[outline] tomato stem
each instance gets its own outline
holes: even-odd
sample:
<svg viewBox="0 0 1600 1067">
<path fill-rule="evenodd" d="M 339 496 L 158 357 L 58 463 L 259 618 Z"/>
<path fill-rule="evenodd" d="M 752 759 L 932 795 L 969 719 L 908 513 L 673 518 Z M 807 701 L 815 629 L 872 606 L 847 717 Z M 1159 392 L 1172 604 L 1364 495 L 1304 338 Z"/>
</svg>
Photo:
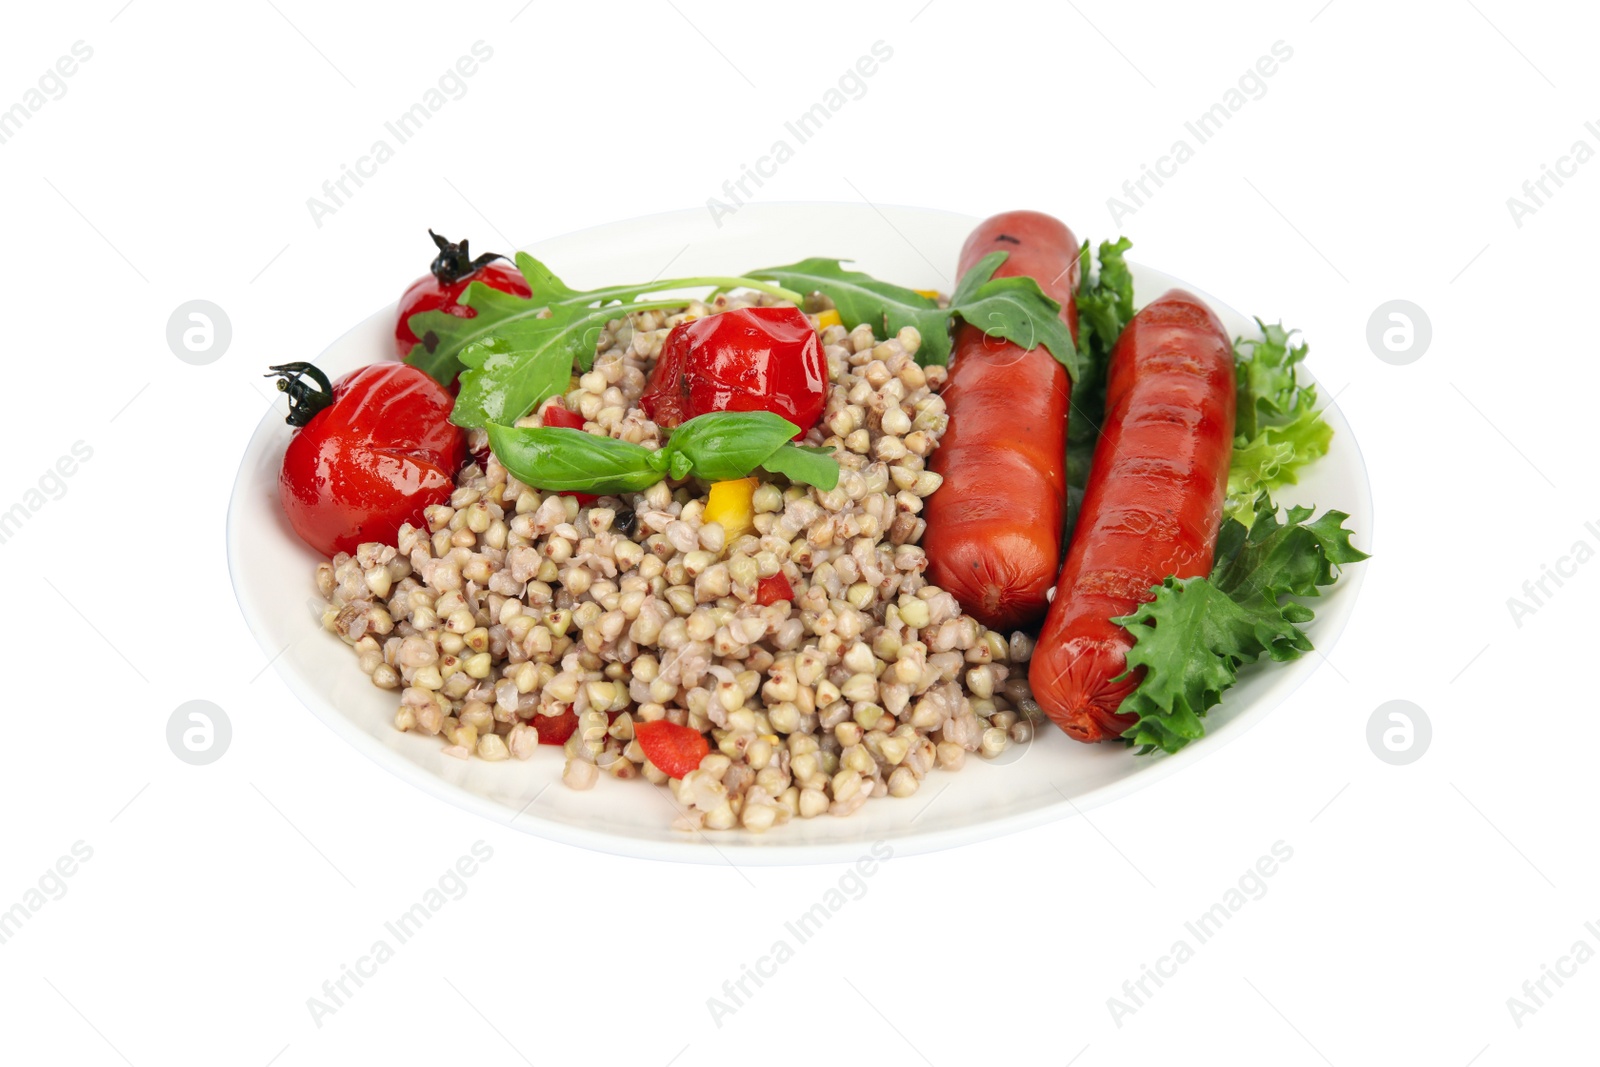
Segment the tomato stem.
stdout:
<svg viewBox="0 0 1600 1067">
<path fill-rule="evenodd" d="M 427 231 L 440 251 L 430 266 L 430 271 L 440 283 L 447 286 L 472 273 L 494 260 L 508 258 L 498 253 L 485 253 L 475 258 L 470 256 L 468 239 L 455 243 L 433 232 L 431 228 Z"/>
<path fill-rule="evenodd" d="M 290 410 L 286 420 L 290 426 L 305 427 L 316 414 L 333 403 L 333 388 L 330 380 L 324 372 L 311 363 L 296 362 L 288 364 L 271 366 L 266 377 L 278 377 L 277 388 L 288 395 L 290 402 Z M 314 387 L 301 380 L 300 375 L 309 375 L 320 388 Z"/>
</svg>

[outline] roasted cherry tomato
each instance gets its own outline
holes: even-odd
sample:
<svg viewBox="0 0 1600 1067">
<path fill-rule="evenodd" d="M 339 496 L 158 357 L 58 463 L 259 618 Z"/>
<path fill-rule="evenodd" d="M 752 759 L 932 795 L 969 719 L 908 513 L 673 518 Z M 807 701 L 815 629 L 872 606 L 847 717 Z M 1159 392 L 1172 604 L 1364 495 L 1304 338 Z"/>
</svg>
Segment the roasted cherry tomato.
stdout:
<svg viewBox="0 0 1600 1067">
<path fill-rule="evenodd" d="M 671 427 L 708 412 L 766 410 L 781 415 L 801 428 L 800 437 L 818 421 L 825 407 L 827 371 L 819 336 L 802 312 L 789 306 L 737 309 L 681 323 L 670 331 L 639 405 L 660 426 Z"/>
<path fill-rule="evenodd" d="M 457 299 L 471 282 L 480 281 L 491 288 L 523 297 L 531 296 L 531 290 L 520 272 L 501 255 L 487 252 L 473 259 L 469 253 L 467 239 L 455 244 L 430 230 L 429 234 L 440 251 L 430 266 L 431 273 L 413 282 L 401 297 L 395 333 L 398 356 L 405 358 L 416 344 L 427 340 L 415 335 L 408 324 L 411 316 L 423 312 L 437 310 L 459 317 L 470 318 L 475 316 L 475 310 L 458 304 Z"/>
<path fill-rule="evenodd" d="M 465 450 L 462 432 L 448 421 L 453 401 L 448 391 L 422 371 L 403 363 L 381 363 L 362 368 L 332 383 L 320 369 L 304 362 L 269 368 L 291 400 L 289 424 L 298 427 L 287 448 L 280 474 L 280 503 L 294 530 L 305 542 L 325 556 L 354 551 L 363 542 L 394 543 L 402 524 L 422 525 L 425 507 L 449 500 Z"/>
</svg>

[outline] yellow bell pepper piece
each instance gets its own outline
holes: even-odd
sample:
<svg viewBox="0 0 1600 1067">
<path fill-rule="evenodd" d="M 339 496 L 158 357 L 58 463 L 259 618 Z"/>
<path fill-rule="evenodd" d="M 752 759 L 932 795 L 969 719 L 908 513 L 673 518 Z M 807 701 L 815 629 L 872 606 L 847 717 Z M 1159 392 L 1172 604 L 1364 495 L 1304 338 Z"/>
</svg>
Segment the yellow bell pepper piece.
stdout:
<svg viewBox="0 0 1600 1067">
<path fill-rule="evenodd" d="M 828 309 L 817 314 L 817 328 L 819 332 L 830 326 L 842 325 L 842 321 L 838 312 L 836 309 Z"/>
<path fill-rule="evenodd" d="M 717 522 L 723 527 L 726 540 L 730 541 L 753 530 L 753 495 L 760 482 L 756 477 L 747 477 L 742 479 L 719 481 L 712 484 L 703 517 L 704 523 Z"/>
<path fill-rule="evenodd" d="M 931 300 L 938 300 L 940 293 L 936 290 L 928 290 L 918 289 L 913 291 Z"/>
</svg>

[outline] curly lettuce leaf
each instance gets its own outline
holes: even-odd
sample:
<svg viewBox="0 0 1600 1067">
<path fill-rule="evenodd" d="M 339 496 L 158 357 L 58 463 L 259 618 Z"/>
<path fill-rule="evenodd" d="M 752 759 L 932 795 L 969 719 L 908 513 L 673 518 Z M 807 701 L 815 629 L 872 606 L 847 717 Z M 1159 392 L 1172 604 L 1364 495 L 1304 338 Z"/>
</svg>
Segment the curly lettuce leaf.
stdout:
<svg viewBox="0 0 1600 1067">
<path fill-rule="evenodd" d="M 1254 520 L 1256 496 L 1297 482 L 1299 470 L 1327 453 L 1333 430 L 1316 407 L 1317 395 L 1315 384 L 1299 382 L 1298 368 L 1310 350 L 1306 344 L 1295 341 L 1295 331 L 1257 320 L 1262 339 L 1238 339 L 1235 344 L 1237 394 L 1235 440 L 1230 466 L 1225 514 L 1247 526 Z"/>
<path fill-rule="evenodd" d="M 1089 241 L 1081 248 L 1079 282 L 1075 300 L 1078 319 L 1078 360 L 1080 371 L 1071 390 L 1067 435 L 1068 535 L 1075 523 L 1104 417 L 1106 371 L 1115 342 L 1135 313 L 1133 277 L 1124 257 L 1132 242 L 1124 236 L 1115 241 L 1102 241 L 1098 248 L 1098 272 L 1095 268 Z"/>
<path fill-rule="evenodd" d="M 1112 348 L 1123 329 L 1135 314 L 1133 277 L 1124 255 L 1131 247 L 1130 239 L 1121 237 L 1114 242 L 1102 241 L 1098 248 L 1098 273 L 1092 270 L 1089 242 L 1085 242 L 1080 253 L 1080 279 L 1075 301 L 1078 319 L 1078 346 L 1086 362 L 1103 370 Z"/>
<path fill-rule="evenodd" d="M 1272 492 L 1286 485 L 1297 484 L 1300 469 L 1327 453 L 1334 432 L 1319 412 L 1307 409 L 1287 424 L 1267 426 L 1253 438 L 1236 438 L 1229 469 L 1227 514 L 1243 521 L 1252 514 L 1251 499 L 1262 491 Z"/>
<path fill-rule="evenodd" d="M 1081 492 L 1085 484 L 1104 415 L 1106 372 L 1112 348 L 1135 312 L 1132 274 L 1124 258 L 1132 242 L 1124 236 L 1113 242 L 1101 241 L 1098 252 L 1099 271 L 1095 271 L 1089 242 L 1085 242 L 1080 253 L 1079 285 L 1076 296 L 1080 374 L 1073 386 L 1068 427 L 1068 485 Z"/>
<path fill-rule="evenodd" d="M 1137 713 L 1140 719 L 1122 735 L 1140 746 L 1174 752 L 1204 734 L 1203 716 L 1237 680 L 1238 667 L 1265 654 L 1276 660 L 1293 659 L 1312 647 L 1302 631 L 1273 603 L 1261 597 L 1235 600 L 1205 577 L 1182 579 L 1168 577 L 1154 597 L 1132 615 L 1113 620 L 1129 627 L 1137 641 L 1126 657 L 1130 668 L 1144 668 L 1147 673 L 1139 688 L 1122 702 L 1121 713 Z"/>
<path fill-rule="evenodd" d="M 1264 657 L 1276 661 L 1293 660 L 1314 647 L 1302 628 L 1314 615 L 1304 602 L 1338 579 L 1339 567 L 1368 557 L 1350 543 L 1345 514 L 1331 509 L 1312 521 L 1312 508 L 1290 507 L 1282 520 L 1267 494 L 1253 500 L 1251 524 L 1228 518 L 1219 536 L 1217 562 L 1208 576 L 1183 579 L 1169 577 L 1136 612 L 1113 620 L 1126 627 L 1136 640 L 1126 659 L 1130 671 L 1144 669 L 1141 685 L 1121 703 L 1120 712 L 1139 716 L 1122 736 L 1148 750 L 1176 751 L 1204 733 L 1203 716 L 1237 680 L 1239 667 Z"/>
</svg>

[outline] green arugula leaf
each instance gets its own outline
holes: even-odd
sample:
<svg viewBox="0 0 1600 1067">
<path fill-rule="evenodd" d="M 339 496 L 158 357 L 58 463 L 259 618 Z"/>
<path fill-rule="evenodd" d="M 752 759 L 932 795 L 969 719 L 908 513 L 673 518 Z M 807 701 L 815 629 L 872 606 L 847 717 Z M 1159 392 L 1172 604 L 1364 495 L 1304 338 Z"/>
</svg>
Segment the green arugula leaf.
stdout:
<svg viewBox="0 0 1600 1067">
<path fill-rule="evenodd" d="M 601 494 L 641 491 L 661 480 L 662 474 L 651 463 L 652 450 L 639 445 L 570 428 L 552 427 L 513 427 L 491 423 L 487 428 L 491 450 L 510 473 L 526 484 L 546 491 L 563 492 L 578 491 Z"/>
<path fill-rule="evenodd" d="M 1236 681 L 1238 668 L 1263 656 L 1279 662 L 1296 658 L 1313 647 L 1301 627 L 1313 618 L 1313 611 L 1299 600 L 1320 596 L 1320 589 L 1336 581 L 1340 566 L 1368 558 L 1351 544 L 1344 513 L 1331 510 L 1311 522 L 1311 508 L 1291 507 L 1280 522 L 1278 509 L 1264 492 L 1254 500 L 1252 522 L 1226 519 L 1219 535 L 1216 562 L 1209 576 L 1184 579 L 1168 578 L 1155 592 L 1155 598 L 1131 614 L 1112 621 L 1127 628 L 1136 641 L 1127 658 L 1129 670 L 1144 668 L 1144 679 L 1118 710 L 1139 716 L 1135 724 L 1122 735 L 1140 746 L 1173 752 L 1203 733 L 1202 717 Z"/>
<path fill-rule="evenodd" d="M 470 283 L 457 300 L 458 305 L 474 309 L 475 316 L 466 319 L 440 310 L 413 314 L 407 323 L 421 341 L 404 360 L 447 386 L 463 370 L 459 355 L 470 345 L 483 344 L 496 337 L 502 324 L 526 316 L 531 317 L 541 312 L 544 306 L 474 281 Z"/>
<path fill-rule="evenodd" d="M 948 330 L 949 312 L 939 307 L 936 301 L 912 290 L 876 279 L 864 273 L 843 268 L 844 260 L 813 257 L 785 266 L 772 267 L 748 272 L 750 277 L 774 281 L 790 289 L 806 292 L 821 292 L 832 300 L 843 324 L 848 330 L 865 322 L 880 336 L 891 336 L 907 325 L 917 328 L 922 339 L 917 358 L 922 364 L 944 364 L 948 362 L 950 343 Z"/>
<path fill-rule="evenodd" d="M 716 276 L 660 280 L 584 291 L 572 289 L 539 260 L 523 252 L 515 260 L 532 293 L 526 298 L 496 290 L 476 281 L 468 285 L 456 302 L 475 311 L 471 318 L 436 310 L 411 316 L 407 323 L 422 341 L 405 359 L 447 386 L 464 370 L 463 352 L 475 344 L 500 352 L 545 351 L 554 343 L 567 346 L 578 369 L 588 370 L 594 360 L 594 343 L 606 323 L 636 311 L 677 308 L 688 301 L 683 298 L 644 301 L 639 298 L 649 294 L 710 287 L 750 288 L 800 304 L 803 295 L 754 278 Z M 502 392 L 499 374 L 521 374 L 520 363 L 502 364 L 478 386 L 485 396 Z M 466 426 L 483 426 L 481 412 L 469 411 L 456 424 Z M 508 416 L 512 421 L 526 410 Z"/>
<path fill-rule="evenodd" d="M 1009 253 L 1003 250 L 989 253 L 981 259 L 959 279 L 956 288 L 951 294 L 949 303 L 953 307 L 973 300 L 981 286 L 990 280 L 1003 262 L 1008 258 Z"/>
<path fill-rule="evenodd" d="M 531 291 L 529 302 L 537 306 L 548 306 L 571 303 L 583 294 L 569 287 L 543 262 L 525 252 L 518 252 L 515 257 L 515 263 Z M 581 302 L 588 304 L 599 297 L 592 297 Z"/>
<path fill-rule="evenodd" d="M 697 476 L 709 481 L 729 480 L 746 477 L 784 444 L 800 432 L 800 427 L 770 411 L 724 412 L 709 413 L 690 419 L 671 431 L 662 451 L 686 456 Z"/>
<path fill-rule="evenodd" d="M 850 329 L 865 321 L 879 336 L 890 336 L 906 325 L 915 326 L 923 339 L 916 358 L 923 365 L 947 365 L 951 348 L 949 325 L 955 315 L 987 333 L 1029 349 L 1042 345 L 1077 379 L 1080 362 L 1069 330 L 1060 320 L 1060 305 L 1044 293 L 1035 279 L 1024 277 L 992 277 L 1008 255 L 1002 251 L 988 254 L 962 276 L 946 309 L 922 294 L 843 267 L 838 259 L 810 258 L 794 264 L 749 272 L 752 277 L 774 280 L 790 288 L 822 292 L 832 300 L 843 324 Z"/>
<path fill-rule="evenodd" d="M 950 312 L 991 336 L 997 336 L 1028 350 L 1043 345 L 1055 359 L 1063 364 L 1073 382 L 1077 382 L 1082 374 L 1082 363 L 1070 330 L 1060 317 L 1061 305 L 1045 294 L 1035 279 L 1023 276 L 990 278 L 978 286 L 971 298 L 959 303 L 952 297 Z M 977 269 L 996 255 L 992 254 L 973 269 Z"/>
<path fill-rule="evenodd" d="M 563 333 L 558 326 L 552 325 L 541 346 L 510 351 L 506 340 L 496 337 L 467 346 L 459 357 L 465 368 L 461 378 L 461 388 L 450 419 L 458 425 L 480 427 L 495 424 L 509 424 L 537 408 L 552 396 L 565 392 L 573 367 L 571 332 Z"/>
<path fill-rule="evenodd" d="M 772 473 L 783 475 L 793 483 L 813 485 L 825 492 L 831 491 L 837 486 L 840 475 L 839 463 L 831 457 L 832 448 L 805 446 L 797 446 L 791 443 L 786 443 L 762 462 L 762 468 Z"/>
</svg>

